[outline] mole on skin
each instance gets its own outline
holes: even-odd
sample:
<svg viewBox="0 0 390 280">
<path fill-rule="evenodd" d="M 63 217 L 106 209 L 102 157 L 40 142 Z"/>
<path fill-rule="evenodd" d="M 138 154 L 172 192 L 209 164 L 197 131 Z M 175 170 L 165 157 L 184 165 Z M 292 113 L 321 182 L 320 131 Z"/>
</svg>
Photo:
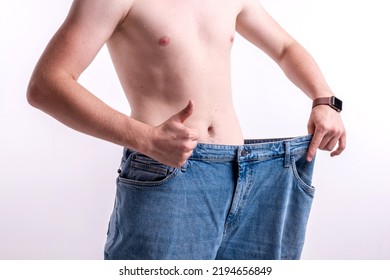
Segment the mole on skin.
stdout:
<svg viewBox="0 0 390 280">
<path fill-rule="evenodd" d="M 169 37 L 166 36 L 162 37 L 159 41 L 159 45 L 162 46 L 168 46 L 170 42 L 170 41 Z"/>
</svg>

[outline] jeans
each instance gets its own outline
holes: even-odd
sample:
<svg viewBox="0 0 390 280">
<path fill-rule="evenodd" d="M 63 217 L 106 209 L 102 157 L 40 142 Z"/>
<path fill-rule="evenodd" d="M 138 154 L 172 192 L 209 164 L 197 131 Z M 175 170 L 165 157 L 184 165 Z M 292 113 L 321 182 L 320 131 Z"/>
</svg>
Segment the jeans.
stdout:
<svg viewBox="0 0 390 280">
<path fill-rule="evenodd" d="M 303 248 L 306 228 L 315 189 L 311 185 L 314 161 L 308 163 L 305 159 L 311 136 L 304 136 L 295 138 L 254 140 L 246 140 L 244 145 L 237 146 L 206 144 L 198 144 L 192 155 L 181 168 L 168 167 L 138 152 L 125 149 L 121 164 L 114 209 L 110 221 L 104 255 L 105 259 L 250 259 L 299 259 Z"/>
</svg>

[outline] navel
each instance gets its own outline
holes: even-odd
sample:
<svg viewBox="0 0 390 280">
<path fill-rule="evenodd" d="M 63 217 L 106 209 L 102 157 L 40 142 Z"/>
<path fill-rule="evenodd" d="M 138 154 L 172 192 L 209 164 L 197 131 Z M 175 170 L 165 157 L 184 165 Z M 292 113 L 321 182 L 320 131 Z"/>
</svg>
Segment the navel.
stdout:
<svg viewBox="0 0 390 280">
<path fill-rule="evenodd" d="M 161 38 L 160 37 L 159 44 L 161 46 L 168 46 L 170 42 L 170 41 L 169 37 L 165 36 Z"/>
<path fill-rule="evenodd" d="M 207 130 L 210 137 L 211 135 L 211 137 L 215 136 L 215 131 L 214 126 L 210 125 Z"/>
</svg>

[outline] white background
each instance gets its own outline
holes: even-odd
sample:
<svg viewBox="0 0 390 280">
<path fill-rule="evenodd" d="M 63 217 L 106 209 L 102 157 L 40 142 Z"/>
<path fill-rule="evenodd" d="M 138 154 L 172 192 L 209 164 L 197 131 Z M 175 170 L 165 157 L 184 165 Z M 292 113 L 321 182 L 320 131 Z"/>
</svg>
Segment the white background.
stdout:
<svg viewBox="0 0 390 280">
<path fill-rule="evenodd" d="M 75 132 L 27 104 L 25 97 L 26 87 L 34 66 L 47 43 L 64 19 L 71 4 L 71 0 L 0 1 L 0 259 L 101 259 L 109 217 L 113 206 L 116 174 L 122 151 L 121 147 Z M 388 5 L 385 0 L 333 0 L 323 1 L 295 0 L 261 0 L 264 6 L 316 59 L 333 90 L 344 102 L 343 118 L 348 132 L 348 147 L 342 156 L 333 159 L 325 152 L 318 152 L 313 183 L 317 189 L 308 229 L 303 259 L 390 259 L 390 182 L 389 111 L 388 106 L 390 53 Z M 246 138 L 297 136 L 306 134 L 306 123 L 310 113 L 311 101 L 288 81 L 277 65 L 253 46 L 237 37 L 233 52 L 233 85 L 235 104 Z M 83 75 L 80 82 L 100 98 L 118 110 L 129 114 L 129 109 L 105 47 L 93 63 Z"/>
</svg>

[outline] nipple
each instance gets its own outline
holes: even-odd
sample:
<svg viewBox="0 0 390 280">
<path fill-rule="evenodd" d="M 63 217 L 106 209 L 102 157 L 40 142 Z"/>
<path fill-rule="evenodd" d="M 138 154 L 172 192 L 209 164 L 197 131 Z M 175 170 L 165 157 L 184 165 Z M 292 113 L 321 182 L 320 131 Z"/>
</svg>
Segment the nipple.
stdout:
<svg viewBox="0 0 390 280">
<path fill-rule="evenodd" d="M 165 36 L 161 38 L 160 37 L 159 44 L 161 46 L 168 46 L 170 42 L 170 41 L 169 37 Z"/>
<path fill-rule="evenodd" d="M 231 35 L 230 38 L 230 42 L 233 43 L 235 38 L 234 39 L 234 35 Z"/>
</svg>

